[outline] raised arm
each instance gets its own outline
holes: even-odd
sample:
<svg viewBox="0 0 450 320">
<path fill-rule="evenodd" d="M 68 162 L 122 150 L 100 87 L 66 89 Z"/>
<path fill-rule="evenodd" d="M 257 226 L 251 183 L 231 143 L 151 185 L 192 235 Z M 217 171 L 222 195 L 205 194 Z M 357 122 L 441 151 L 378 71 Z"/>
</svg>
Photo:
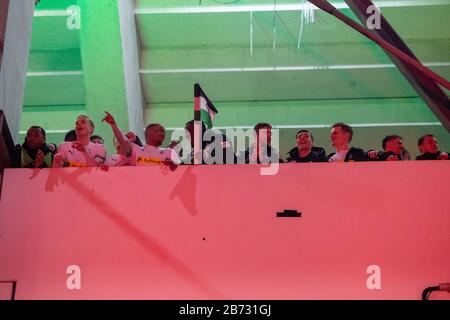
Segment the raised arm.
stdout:
<svg viewBox="0 0 450 320">
<path fill-rule="evenodd" d="M 122 132 L 121 130 L 116 123 L 114 117 L 109 113 L 105 111 L 105 116 L 102 121 L 103 123 L 103 121 L 107 123 L 112 127 L 113 133 L 115 137 L 122 147 L 126 155 L 130 155 L 132 150 L 132 146 L 131 143 Z"/>
</svg>

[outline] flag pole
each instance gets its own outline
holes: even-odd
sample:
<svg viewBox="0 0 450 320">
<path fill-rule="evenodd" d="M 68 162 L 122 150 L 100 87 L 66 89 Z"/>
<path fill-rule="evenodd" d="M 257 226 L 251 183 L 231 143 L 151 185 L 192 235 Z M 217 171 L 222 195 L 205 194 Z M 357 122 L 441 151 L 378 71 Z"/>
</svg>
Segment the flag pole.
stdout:
<svg viewBox="0 0 450 320">
<path fill-rule="evenodd" d="M 193 155 L 194 160 L 194 164 L 202 164 L 202 151 L 203 153 L 202 146 L 202 126 L 200 114 L 201 102 L 201 95 L 202 91 L 200 86 L 197 82 L 194 86 L 194 151 Z"/>
<path fill-rule="evenodd" d="M 349 26 L 365 36 L 379 45 L 384 49 L 403 61 L 414 67 L 450 91 L 450 83 L 445 79 L 405 53 L 381 38 L 373 34 L 368 30 L 361 25 L 357 23 L 353 20 L 342 13 L 326 0 L 307 0 L 312 3 L 317 7 L 334 16 Z"/>
</svg>

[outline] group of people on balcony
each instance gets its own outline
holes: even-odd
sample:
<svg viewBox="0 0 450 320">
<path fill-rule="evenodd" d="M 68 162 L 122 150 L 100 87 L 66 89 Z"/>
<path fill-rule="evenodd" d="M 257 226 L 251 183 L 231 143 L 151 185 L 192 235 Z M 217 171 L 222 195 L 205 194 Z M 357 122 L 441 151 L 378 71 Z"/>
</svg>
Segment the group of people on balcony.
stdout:
<svg viewBox="0 0 450 320">
<path fill-rule="evenodd" d="M 58 146 L 46 143 L 46 132 L 42 127 L 34 126 L 29 128 L 23 144 L 16 146 L 13 156 L 13 166 L 20 168 L 43 168 L 117 166 L 141 166 L 158 164 L 168 166 L 172 169 L 181 164 L 190 164 L 195 163 L 194 140 L 194 121 L 188 122 L 185 127 L 187 142 L 190 147 L 187 154 L 180 141 L 172 141 L 167 148 L 161 147 L 166 135 L 165 128 L 159 124 L 149 124 L 145 130 L 145 145 L 141 142 L 138 136 L 131 132 L 123 133 L 111 114 L 107 113 L 102 121 L 110 125 L 114 135 L 114 145 L 117 153 L 108 157 L 101 136 L 93 135 L 95 127 L 94 123 L 88 116 L 82 115 L 78 116 L 75 123 L 75 128 L 66 134 L 65 141 Z M 292 162 L 304 163 L 309 162 L 341 162 L 364 161 L 389 161 L 410 160 L 410 156 L 403 144 L 403 139 L 397 135 L 387 135 L 382 142 L 382 151 L 370 150 L 366 152 L 362 149 L 350 146 L 353 136 L 353 129 L 345 123 L 337 123 L 333 125 L 330 134 L 330 141 L 336 152 L 327 155 L 324 148 L 314 146 L 314 136 L 307 130 L 301 129 L 296 135 L 296 146 L 289 151 L 285 162 L 279 155 L 278 151 L 271 142 L 272 138 L 272 126 L 267 123 L 259 123 L 254 128 L 255 141 L 245 150 L 236 152 L 230 140 L 222 133 L 216 134 L 210 142 L 200 141 L 201 164 Z M 415 160 L 449 160 L 448 154 L 439 150 L 438 142 L 433 134 L 425 134 L 418 139 L 418 147 L 421 153 Z M 201 132 L 207 131 L 204 124 Z M 222 154 L 217 158 L 218 149 Z"/>
</svg>

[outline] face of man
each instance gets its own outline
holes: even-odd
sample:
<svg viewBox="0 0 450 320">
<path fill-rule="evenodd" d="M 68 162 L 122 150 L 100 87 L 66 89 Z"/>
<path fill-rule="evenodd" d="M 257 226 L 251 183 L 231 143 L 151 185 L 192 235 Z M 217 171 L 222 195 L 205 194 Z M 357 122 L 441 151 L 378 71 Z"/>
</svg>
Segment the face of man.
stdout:
<svg viewBox="0 0 450 320">
<path fill-rule="evenodd" d="M 344 132 L 340 126 L 333 127 L 330 133 L 330 140 L 333 147 L 339 147 L 349 143 L 350 138 L 350 134 L 346 132 Z"/>
<path fill-rule="evenodd" d="M 385 151 L 388 152 L 392 152 L 396 154 L 396 155 L 400 155 L 404 149 L 404 147 L 402 139 L 398 138 L 396 138 L 386 142 L 386 146 Z"/>
<path fill-rule="evenodd" d="M 82 117 L 78 117 L 75 124 L 75 130 L 78 138 L 80 137 L 84 137 L 88 136 L 89 137 L 92 135 L 93 131 L 93 127 L 92 127 L 88 118 L 84 117 L 80 116 Z"/>
<path fill-rule="evenodd" d="M 423 153 L 434 153 L 438 152 L 438 144 L 436 138 L 432 136 L 426 136 L 422 145 L 419 146 L 420 151 Z"/>
<path fill-rule="evenodd" d="M 155 125 L 150 127 L 147 131 L 146 135 L 147 143 L 148 144 L 155 146 L 160 146 L 164 140 L 165 138 L 165 130 L 162 126 L 158 125 Z"/>
<path fill-rule="evenodd" d="M 259 129 L 257 135 L 258 142 L 261 146 L 261 144 L 265 144 L 270 145 L 271 143 L 271 128 L 267 127 L 264 127 Z"/>
<path fill-rule="evenodd" d="M 313 144 L 310 133 L 306 132 L 302 132 L 297 135 L 297 146 L 301 149 L 311 149 Z"/>
<path fill-rule="evenodd" d="M 45 141 L 45 140 L 42 130 L 38 128 L 32 128 L 28 130 L 26 138 L 27 146 L 31 149 L 36 149 L 46 142 Z"/>
<path fill-rule="evenodd" d="M 104 142 L 101 138 L 96 138 L 91 140 L 93 143 L 102 144 L 103 146 Z"/>
</svg>

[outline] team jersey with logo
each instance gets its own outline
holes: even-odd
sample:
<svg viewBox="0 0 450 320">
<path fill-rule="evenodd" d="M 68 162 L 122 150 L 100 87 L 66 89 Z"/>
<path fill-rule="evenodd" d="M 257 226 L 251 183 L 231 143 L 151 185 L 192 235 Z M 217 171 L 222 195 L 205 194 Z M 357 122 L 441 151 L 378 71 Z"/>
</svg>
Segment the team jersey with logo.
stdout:
<svg viewBox="0 0 450 320">
<path fill-rule="evenodd" d="M 65 163 L 64 166 L 69 167 L 88 167 L 88 163 L 84 154 L 75 148 L 73 146 L 73 142 L 66 142 L 59 145 L 58 149 L 58 153 L 62 155 Z M 105 162 L 106 154 L 105 147 L 101 144 L 91 142 L 85 146 L 87 152 L 97 164 L 102 164 Z"/>
<path fill-rule="evenodd" d="M 157 165 L 161 164 L 165 161 L 171 161 L 175 164 L 180 164 L 181 162 L 178 156 L 174 150 L 167 148 L 161 148 L 153 146 L 147 144 L 142 148 L 135 144 L 132 144 L 132 151 L 130 165 L 140 166 Z"/>
<path fill-rule="evenodd" d="M 105 165 L 113 167 L 124 166 L 128 166 L 129 164 L 129 158 L 123 155 L 119 154 L 113 154 L 115 155 L 108 156 L 105 162 Z"/>
</svg>

